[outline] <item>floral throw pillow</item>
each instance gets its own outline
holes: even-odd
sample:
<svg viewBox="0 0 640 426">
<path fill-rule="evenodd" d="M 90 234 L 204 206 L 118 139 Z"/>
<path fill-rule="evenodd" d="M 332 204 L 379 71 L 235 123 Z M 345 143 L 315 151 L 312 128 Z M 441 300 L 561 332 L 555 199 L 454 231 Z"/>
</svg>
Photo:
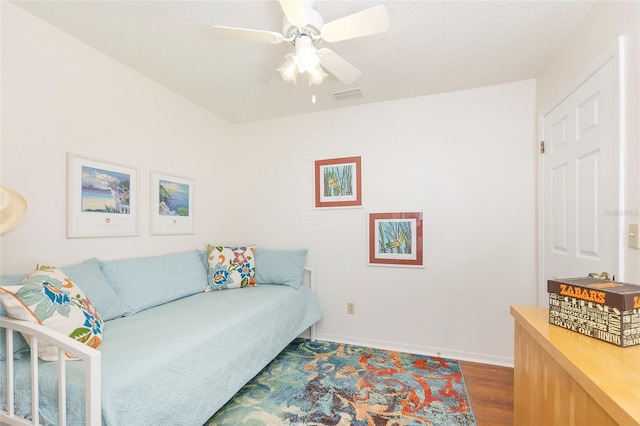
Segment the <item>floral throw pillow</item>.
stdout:
<svg viewBox="0 0 640 426">
<path fill-rule="evenodd" d="M 83 291 L 60 270 L 49 266 L 37 265 L 35 271 L 30 274 L 18 285 L 0 287 L 0 300 L 8 314 L 12 318 L 34 322 L 55 330 L 91 347 L 96 348 L 102 343 L 102 336 L 103 322 L 94 307 Z M 44 341 L 40 340 L 38 344 L 38 357 L 45 361 L 54 361 L 58 359 L 58 348 Z M 70 360 L 78 359 L 69 354 L 65 354 L 66 358 Z M 30 342 L 29 338 L 25 336 L 26 341 Z"/>
<path fill-rule="evenodd" d="M 241 247 L 229 247 L 208 245 L 207 251 L 208 265 L 208 284 L 205 292 L 250 286 L 255 286 L 255 246 Z"/>
</svg>

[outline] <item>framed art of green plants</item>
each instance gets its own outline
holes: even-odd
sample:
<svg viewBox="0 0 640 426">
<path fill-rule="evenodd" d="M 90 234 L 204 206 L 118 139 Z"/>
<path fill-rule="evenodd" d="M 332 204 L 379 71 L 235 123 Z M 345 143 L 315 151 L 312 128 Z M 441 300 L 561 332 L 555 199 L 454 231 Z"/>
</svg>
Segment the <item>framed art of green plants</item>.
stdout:
<svg viewBox="0 0 640 426">
<path fill-rule="evenodd" d="M 369 213 L 368 229 L 368 264 L 375 266 L 402 266 L 423 267 L 423 217 L 422 212 L 401 212 L 399 213 Z"/>
<path fill-rule="evenodd" d="M 338 207 L 362 207 L 361 156 L 349 157 L 319 160 L 315 161 L 314 173 L 315 183 L 315 208 Z"/>
</svg>

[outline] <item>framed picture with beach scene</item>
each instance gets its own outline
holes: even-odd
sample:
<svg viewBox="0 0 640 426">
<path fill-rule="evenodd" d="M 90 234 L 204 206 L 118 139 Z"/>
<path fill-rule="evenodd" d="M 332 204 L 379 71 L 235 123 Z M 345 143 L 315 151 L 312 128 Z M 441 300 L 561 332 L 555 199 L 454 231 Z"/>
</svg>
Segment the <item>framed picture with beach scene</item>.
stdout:
<svg viewBox="0 0 640 426">
<path fill-rule="evenodd" d="M 133 167 L 80 156 L 73 153 L 67 153 L 67 221 L 66 234 L 67 238 L 111 237 L 138 236 L 138 207 L 137 203 L 138 191 L 138 170 Z"/>
<path fill-rule="evenodd" d="M 348 157 L 318 160 L 314 161 L 315 199 L 315 208 L 348 207 L 362 207 L 361 156 L 355 156 L 353 157 Z"/>
<path fill-rule="evenodd" d="M 150 234 L 155 235 L 182 234 L 194 234 L 193 219 L 194 181 L 191 179 L 167 174 L 156 171 L 151 171 L 151 198 L 150 202 L 151 210 L 151 219 Z"/>
<path fill-rule="evenodd" d="M 400 212 L 398 213 L 369 213 L 368 234 L 368 264 L 372 266 L 390 266 L 423 267 L 423 212 Z"/>
</svg>

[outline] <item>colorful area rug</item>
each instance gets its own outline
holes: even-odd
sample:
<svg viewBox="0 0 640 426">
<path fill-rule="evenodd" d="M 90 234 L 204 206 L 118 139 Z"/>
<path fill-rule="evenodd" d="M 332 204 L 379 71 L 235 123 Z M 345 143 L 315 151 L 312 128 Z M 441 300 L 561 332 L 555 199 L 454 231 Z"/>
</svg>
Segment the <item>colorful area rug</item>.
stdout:
<svg viewBox="0 0 640 426">
<path fill-rule="evenodd" d="M 205 426 L 224 425 L 264 425 L 268 426 L 287 425 L 476 425 L 459 362 L 454 360 L 367 348 L 353 345 L 295 339 L 282 353 L 239 392 L 207 422 Z"/>
</svg>

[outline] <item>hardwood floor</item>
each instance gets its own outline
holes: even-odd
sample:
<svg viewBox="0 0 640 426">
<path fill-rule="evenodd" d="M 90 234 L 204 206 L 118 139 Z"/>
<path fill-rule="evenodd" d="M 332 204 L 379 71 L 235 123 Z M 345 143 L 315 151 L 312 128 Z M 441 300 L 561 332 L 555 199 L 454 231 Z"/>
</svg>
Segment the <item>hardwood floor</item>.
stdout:
<svg viewBox="0 0 640 426">
<path fill-rule="evenodd" d="M 464 361 L 460 361 L 463 374 L 467 387 L 478 426 L 513 426 L 513 414 L 514 374 L 513 368 L 476 363 Z"/>
</svg>

